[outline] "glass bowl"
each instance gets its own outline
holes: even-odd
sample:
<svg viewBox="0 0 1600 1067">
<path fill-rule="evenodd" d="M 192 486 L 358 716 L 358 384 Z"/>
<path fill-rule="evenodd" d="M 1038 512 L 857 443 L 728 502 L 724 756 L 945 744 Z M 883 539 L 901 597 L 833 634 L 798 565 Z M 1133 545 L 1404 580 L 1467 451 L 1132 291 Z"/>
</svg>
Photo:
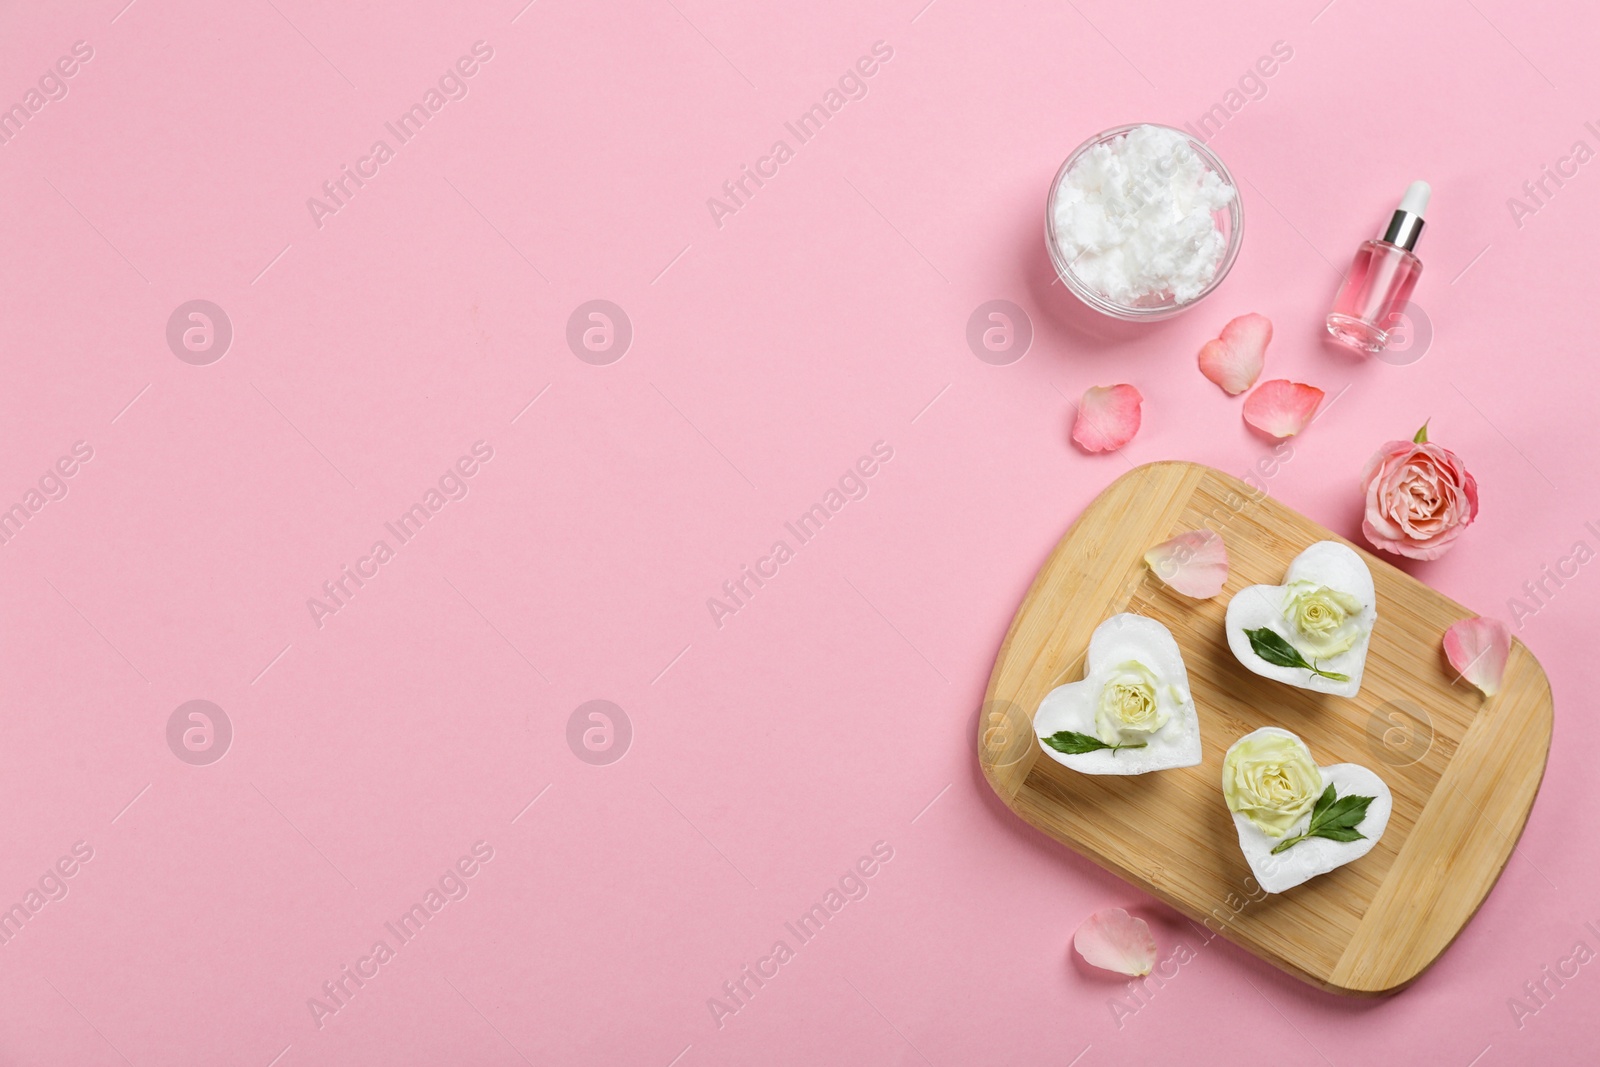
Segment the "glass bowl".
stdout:
<svg viewBox="0 0 1600 1067">
<path fill-rule="evenodd" d="M 1237 184 L 1223 162 L 1203 143 L 1181 130 L 1157 124 L 1135 123 L 1106 130 L 1079 145 L 1062 164 L 1051 184 L 1046 206 L 1045 234 L 1048 251 L 1056 271 L 1065 286 L 1082 302 L 1099 312 L 1124 321 L 1156 321 L 1172 317 L 1200 302 L 1222 283 L 1237 257 L 1243 237 L 1243 212 Z M 1135 129 L 1153 124 L 1182 136 L 1205 166 L 1236 192 L 1226 207 L 1213 213 L 1217 226 L 1227 239 L 1226 248 L 1211 281 L 1192 299 L 1180 303 L 1171 294 L 1146 296 L 1132 303 L 1114 301 L 1079 278 L 1058 241 L 1055 219 L 1056 198 L 1066 175 L 1090 149 L 1112 141 Z"/>
</svg>

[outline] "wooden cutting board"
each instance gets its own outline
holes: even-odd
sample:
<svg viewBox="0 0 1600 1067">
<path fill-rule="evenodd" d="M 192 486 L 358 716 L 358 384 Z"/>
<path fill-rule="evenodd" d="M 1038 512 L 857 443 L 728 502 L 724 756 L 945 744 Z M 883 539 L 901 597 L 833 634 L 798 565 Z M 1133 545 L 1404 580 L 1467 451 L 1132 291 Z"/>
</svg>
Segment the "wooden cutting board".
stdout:
<svg viewBox="0 0 1600 1067">
<path fill-rule="evenodd" d="M 1223 630 L 1226 602 L 1244 585 L 1281 583 L 1291 559 L 1315 541 L 1342 539 L 1234 477 L 1196 463 L 1166 462 L 1143 466 L 1121 477 L 1096 499 L 1056 546 L 1020 606 L 995 662 L 979 722 L 978 755 L 991 786 L 1008 806 L 1029 823 L 1282 970 L 1333 992 L 1372 996 L 1398 991 L 1431 965 L 1472 917 L 1514 850 L 1544 773 L 1554 711 L 1547 677 L 1529 650 L 1514 641 L 1501 693 L 1489 700 L 1454 675 L 1440 651 L 1446 627 L 1474 614 L 1361 548 L 1376 583 L 1379 612 L 1359 696 L 1345 700 L 1276 683 L 1247 671 L 1230 653 Z M 1107 616 L 1124 611 L 1150 616 L 1170 628 L 1182 650 L 1202 730 L 1203 760 L 1199 766 L 1130 777 L 1080 775 L 1042 754 L 1031 726 L 1032 715 L 1050 688 L 1080 679 L 1090 634 Z M 1255 888 L 1219 787 L 1223 753 L 1239 736 L 1267 724 L 1300 734 L 1319 763 L 1358 762 L 1380 774 L 1393 793 L 1394 814 L 1378 846 L 1354 862 L 1276 896 Z M 1226 589 L 1206 602 L 1181 597 L 1155 580 L 1141 558 L 1147 549 L 1183 531 L 1206 527 L 1223 535 L 1231 564 Z"/>
</svg>

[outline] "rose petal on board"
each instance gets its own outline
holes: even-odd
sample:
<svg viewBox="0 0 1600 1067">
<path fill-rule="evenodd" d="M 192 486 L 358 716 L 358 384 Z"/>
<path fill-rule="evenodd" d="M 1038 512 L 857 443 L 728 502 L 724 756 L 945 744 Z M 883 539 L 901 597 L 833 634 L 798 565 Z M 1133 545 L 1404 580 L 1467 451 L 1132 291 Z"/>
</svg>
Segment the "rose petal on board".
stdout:
<svg viewBox="0 0 1600 1067">
<path fill-rule="evenodd" d="M 1228 559 L 1224 542 L 1220 534 L 1208 529 L 1183 533 L 1148 550 L 1143 557 L 1154 574 L 1165 584 L 1182 595 L 1198 599 L 1208 599 L 1216 596 L 1223 590 L 1228 574 Z"/>
<path fill-rule="evenodd" d="M 1204 375 L 1231 395 L 1242 393 L 1255 384 L 1264 366 L 1265 351 L 1272 338 L 1273 329 L 1271 321 L 1261 314 L 1251 313 L 1235 318 L 1225 325 L 1218 338 L 1207 342 L 1201 349 L 1198 359 L 1200 369 Z"/>
<path fill-rule="evenodd" d="M 1137 389 L 1127 383 L 1105 387 L 1092 387 L 1086 390 L 1079 405 L 1071 437 L 1078 445 L 1091 453 L 1119 449 L 1134 437 L 1140 427 L 1142 396 Z"/>
<path fill-rule="evenodd" d="M 1458 621 L 1446 630 L 1443 639 L 1443 647 L 1450 665 L 1466 680 L 1481 690 L 1485 696 L 1494 696 L 1500 687 L 1508 657 L 1511 637 L 1508 628 L 1498 620 L 1480 617 Z"/>
<path fill-rule="evenodd" d="M 1091 914 L 1076 931 L 1073 941 L 1075 949 L 1084 960 L 1093 966 L 1131 976 L 1144 976 L 1152 971 L 1156 956 L 1156 944 L 1145 920 L 1130 916 L 1123 908 L 1110 908 Z"/>
<path fill-rule="evenodd" d="M 1280 379 L 1264 382 L 1246 399 L 1243 409 L 1243 417 L 1248 424 L 1273 437 L 1281 439 L 1297 434 L 1308 425 L 1325 396 L 1321 389 L 1305 384 Z"/>
</svg>

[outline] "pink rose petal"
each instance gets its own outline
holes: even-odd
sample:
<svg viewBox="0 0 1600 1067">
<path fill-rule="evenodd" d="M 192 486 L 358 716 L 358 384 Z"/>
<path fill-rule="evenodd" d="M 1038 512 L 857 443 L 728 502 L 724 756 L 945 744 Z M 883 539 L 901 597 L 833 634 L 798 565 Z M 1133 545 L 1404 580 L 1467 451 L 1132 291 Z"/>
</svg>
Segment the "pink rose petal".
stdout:
<svg viewBox="0 0 1600 1067">
<path fill-rule="evenodd" d="M 1265 351 L 1272 338 L 1273 329 L 1271 321 L 1262 315 L 1251 313 L 1235 318 L 1225 325 L 1219 338 L 1207 342 L 1201 349 L 1198 359 L 1200 369 L 1204 375 L 1231 395 L 1242 393 L 1256 383 L 1264 366 Z"/>
<path fill-rule="evenodd" d="M 1085 961 L 1096 967 L 1131 976 L 1144 976 L 1152 971 L 1156 956 L 1156 946 L 1147 923 L 1142 919 L 1130 916 L 1123 908 L 1113 908 L 1097 912 L 1088 917 L 1075 933 L 1073 941 L 1075 949 Z"/>
<path fill-rule="evenodd" d="M 1322 390 L 1310 385 L 1280 379 L 1263 382 L 1246 400 L 1243 408 L 1243 417 L 1248 424 L 1273 437 L 1282 439 L 1297 434 L 1309 424 L 1325 395 Z"/>
<path fill-rule="evenodd" d="M 1485 696 L 1494 696 L 1500 687 L 1508 657 L 1511 637 L 1508 628 L 1498 620 L 1480 617 L 1461 620 L 1449 627 L 1443 638 L 1443 647 L 1450 664 L 1463 678 L 1481 690 Z"/>
<path fill-rule="evenodd" d="M 1178 593 L 1197 599 L 1208 599 L 1216 596 L 1222 591 L 1228 575 L 1228 559 L 1223 538 L 1214 531 L 1207 529 L 1183 533 L 1148 550 L 1143 557 L 1154 574 L 1163 582 Z"/>
<path fill-rule="evenodd" d="M 1101 452 L 1120 448 L 1133 438 L 1140 426 L 1142 397 L 1136 388 L 1125 383 L 1108 387 L 1091 387 L 1083 395 L 1072 432 L 1072 440 L 1089 452 Z"/>
</svg>

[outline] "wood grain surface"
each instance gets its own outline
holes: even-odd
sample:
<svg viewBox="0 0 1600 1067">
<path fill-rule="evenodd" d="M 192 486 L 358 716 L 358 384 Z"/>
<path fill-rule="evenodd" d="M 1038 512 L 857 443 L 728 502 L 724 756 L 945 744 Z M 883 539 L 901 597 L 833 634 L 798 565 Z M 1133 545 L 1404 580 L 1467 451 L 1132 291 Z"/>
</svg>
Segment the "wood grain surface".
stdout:
<svg viewBox="0 0 1600 1067">
<path fill-rule="evenodd" d="M 1143 466 L 1121 477 L 1095 500 L 1053 550 L 1019 608 L 996 659 L 979 722 L 979 759 L 993 789 L 1012 810 L 1032 825 L 1258 956 L 1312 984 L 1346 995 L 1383 995 L 1405 987 L 1438 957 L 1475 913 L 1516 846 L 1541 781 L 1551 738 L 1553 706 L 1546 674 L 1524 646 L 1514 641 L 1501 692 L 1490 700 L 1454 675 L 1440 649 L 1447 626 L 1474 614 L 1356 545 L 1375 577 L 1379 610 L 1360 693 L 1353 700 L 1318 694 L 1258 677 L 1239 664 L 1227 646 L 1223 622 L 1227 600 L 1244 585 L 1280 584 L 1292 558 L 1316 540 L 1344 540 L 1232 476 L 1194 463 L 1164 462 Z M 1204 759 L 1195 767 L 1127 777 L 1079 775 L 1041 753 L 1032 729 L 1032 715 L 1051 687 L 1081 678 L 1090 634 L 1105 618 L 1126 610 L 1164 622 L 1180 643 L 1200 720 Z M 1394 811 L 1384 837 L 1367 856 L 1279 895 L 1264 895 L 1251 878 L 1220 790 L 1221 757 L 1235 738 L 1264 725 L 1280 725 L 1304 738 L 1318 763 L 1359 762 L 1381 775 L 1393 793 Z M 1224 536 L 1231 569 L 1224 593 L 1208 601 L 1190 600 L 1163 587 L 1142 562 L 1145 549 L 1184 531 L 1206 527 Z"/>
</svg>

